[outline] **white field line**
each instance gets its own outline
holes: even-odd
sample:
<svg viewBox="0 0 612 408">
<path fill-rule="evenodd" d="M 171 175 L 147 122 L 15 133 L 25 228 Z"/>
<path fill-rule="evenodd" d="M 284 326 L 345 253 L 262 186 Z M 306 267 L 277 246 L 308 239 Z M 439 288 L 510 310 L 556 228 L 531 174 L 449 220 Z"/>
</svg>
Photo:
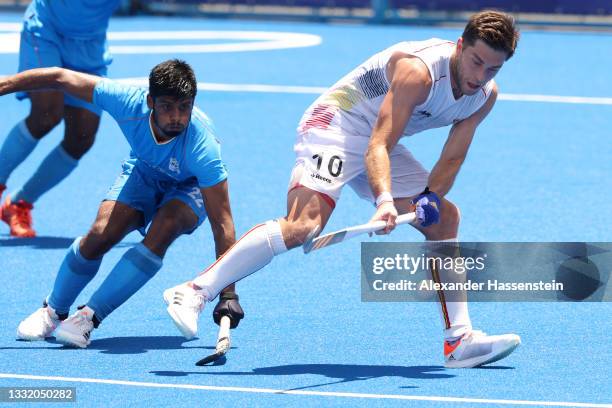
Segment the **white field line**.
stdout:
<svg viewBox="0 0 612 408">
<path fill-rule="evenodd" d="M 302 86 L 272 85 L 260 84 L 242 84 L 212 83 L 198 82 L 198 89 L 204 91 L 229 92 L 279 93 L 292 94 L 310 94 L 319 95 L 326 91 L 328 87 Z M 551 95 L 529 94 L 516 94 L 500 93 L 497 100 L 507 101 L 549 103 L 581 104 L 600 105 L 612 105 L 612 97 L 593 97 L 571 96 Z M 122 83 L 135 86 L 148 87 L 148 78 L 144 77 L 133 77 L 131 78 L 120 78 L 115 80 Z M 0 74 L 0 79 L 5 76 Z"/>
<path fill-rule="evenodd" d="M 542 401 L 495 399 L 433 396 L 402 395 L 396 394 L 383 394 L 340 392 L 308 391 L 304 390 L 286 390 L 250 387 L 238 387 L 212 386 L 192 384 L 179 384 L 148 382 L 129 381 L 105 379 L 52 376 L 26 375 L 20 374 L 0 373 L 0 378 L 13 379 L 71 382 L 130 386 L 135 387 L 181 389 L 262 394 L 272 394 L 329 397 L 399 400 L 466 403 L 472 404 L 476 403 L 504 405 L 539 406 L 568 407 L 612 408 L 612 404 L 583 403 L 579 402 Z"/>
<path fill-rule="evenodd" d="M 329 89 L 325 87 L 303 86 L 270 85 L 260 84 L 240 84 L 210 83 L 198 82 L 198 89 L 208 91 L 235 92 L 283 93 L 296 94 L 320 94 Z M 576 104 L 612 105 L 612 97 L 592 97 L 570 96 L 550 95 L 528 94 L 511 94 L 503 93 L 498 96 L 498 100 L 526 102 L 561 103 Z M 142 77 L 138 78 L 127 78 L 119 79 L 118 81 L 129 84 L 144 87 L 148 86 L 148 78 Z"/>
<path fill-rule="evenodd" d="M 241 52 L 286 49 L 317 46 L 322 43 L 322 38 L 317 35 L 304 33 L 259 31 L 137 31 L 109 32 L 107 36 L 110 41 L 110 53 L 115 54 L 122 54 L 199 53 Z M 20 29 L 11 24 L 0 23 L 0 54 L 15 54 L 19 52 L 20 34 Z M 162 44 L 150 43 L 161 40 L 190 41 L 190 44 Z M 121 45 L 120 41 L 140 41 L 140 44 L 128 45 Z M 224 40 L 227 42 L 213 43 L 205 43 L 211 40 Z"/>
</svg>

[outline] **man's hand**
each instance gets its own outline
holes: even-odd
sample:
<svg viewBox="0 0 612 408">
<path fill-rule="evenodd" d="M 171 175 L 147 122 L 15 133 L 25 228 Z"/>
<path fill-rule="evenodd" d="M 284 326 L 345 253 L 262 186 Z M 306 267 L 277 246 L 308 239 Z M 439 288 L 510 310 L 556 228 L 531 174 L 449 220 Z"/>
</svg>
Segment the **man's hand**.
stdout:
<svg viewBox="0 0 612 408">
<path fill-rule="evenodd" d="M 415 206 L 415 212 L 416 216 L 423 228 L 439 222 L 440 214 L 440 200 L 437 194 L 427 188 L 411 201 Z"/>
<path fill-rule="evenodd" d="M 213 319 L 216 324 L 219 325 L 222 317 L 227 316 L 231 319 L 230 328 L 233 329 L 237 327 L 240 320 L 244 318 L 244 312 L 240 304 L 238 295 L 234 292 L 222 292 L 219 297 L 219 301 L 213 312 Z"/>
<path fill-rule="evenodd" d="M 392 201 L 385 201 L 378 206 L 376 211 L 370 222 L 378 221 L 381 220 L 386 221 L 387 224 L 384 229 L 377 231 L 376 234 L 379 235 L 389 234 L 396 226 L 396 220 L 398 213 Z"/>
</svg>

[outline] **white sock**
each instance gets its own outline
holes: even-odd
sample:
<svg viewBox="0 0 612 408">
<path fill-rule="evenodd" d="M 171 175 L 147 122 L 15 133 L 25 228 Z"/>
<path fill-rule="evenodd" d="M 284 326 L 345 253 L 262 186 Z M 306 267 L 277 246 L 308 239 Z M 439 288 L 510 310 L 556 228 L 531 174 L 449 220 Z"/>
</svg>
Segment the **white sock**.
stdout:
<svg viewBox="0 0 612 408">
<path fill-rule="evenodd" d="M 201 288 L 208 301 L 214 299 L 225 287 L 250 275 L 270 263 L 273 257 L 287 251 L 278 221 L 274 220 L 255 226 L 245 234 L 223 255 L 211 266 L 205 271 L 193 280 L 193 284 Z"/>
<path fill-rule="evenodd" d="M 450 328 L 445 328 L 444 333 L 445 339 L 451 339 L 463 336 L 466 333 L 472 330 L 472 326 L 468 310 L 468 306 L 467 302 L 446 302 L 446 307 L 450 324 Z"/>
<path fill-rule="evenodd" d="M 468 310 L 468 305 L 467 301 L 454 302 L 444 301 L 443 295 L 439 300 L 438 304 L 444 328 L 444 337 L 448 340 L 457 338 L 472 330 L 472 326 Z M 451 239 L 436 241 L 426 241 L 434 246 L 436 243 L 453 242 L 457 243 L 459 241 L 455 238 Z M 466 276 L 464 273 L 462 276 Z"/>
</svg>

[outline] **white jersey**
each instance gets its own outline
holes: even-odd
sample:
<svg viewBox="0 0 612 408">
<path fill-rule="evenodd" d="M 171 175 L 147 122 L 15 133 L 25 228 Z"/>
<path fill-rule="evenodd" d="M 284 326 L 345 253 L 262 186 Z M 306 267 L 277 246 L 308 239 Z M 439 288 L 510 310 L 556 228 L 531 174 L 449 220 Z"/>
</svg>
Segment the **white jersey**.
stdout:
<svg viewBox="0 0 612 408">
<path fill-rule="evenodd" d="M 298 127 L 298 132 L 303 138 L 310 129 L 318 133 L 325 130 L 344 138 L 355 136 L 369 138 L 376 121 L 381 104 L 389 89 L 390 85 L 386 75 L 387 62 L 396 51 L 417 57 L 427 66 L 432 79 L 431 90 L 425 102 L 416 106 L 405 128 L 402 136 L 409 136 L 425 130 L 450 125 L 469 117 L 484 105 L 490 94 L 494 84 L 493 80 L 486 83 L 482 90 L 470 96 L 465 95 L 456 100 L 453 95 L 450 77 L 450 58 L 456 45 L 449 41 L 434 38 L 424 41 L 402 42 L 392 46 L 374 55 L 336 83 L 316 100 L 307 110 L 303 116 Z"/>
</svg>

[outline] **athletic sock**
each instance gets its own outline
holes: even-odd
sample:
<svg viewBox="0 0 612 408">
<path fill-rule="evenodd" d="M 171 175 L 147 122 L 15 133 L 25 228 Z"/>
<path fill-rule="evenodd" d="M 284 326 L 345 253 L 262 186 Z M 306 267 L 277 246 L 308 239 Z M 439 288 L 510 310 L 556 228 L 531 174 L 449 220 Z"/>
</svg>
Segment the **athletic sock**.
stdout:
<svg viewBox="0 0 612 408">
<path fill-rule="evenodd" d="M 472 326 L 468 310 L 467 295 L 465 291 L 438 291 L 438 304 L 444 327 L 444 336 L 446 340 L 456 340 L 466 333 L 472 330 Z M 456 257 L 460 256 L 457 238 L 438 241 L 427 241 L 428 253 L 444 257 L 449 256 Z M 458 273 L 452 269 L 445 270 L 441 270 L 435 265 L 430 265 L 430 271 L 435 282 L 464 282 L 466 279 L 466 273 Z"/>
<path fill-rule="evenodd" d="M 58 315 L 69 313 L 70 306 L 73 304 L 76 298 L 86 285 L 90 282 L 97 272 L 103 258 L 91 260 L 84 258 L 80 252 L 79 248 L 81 237 L 77 237 L 69 249 L 61 265 L 56 278 L 53 289 L 46 302 L 55 310 Z"/>
<path fill-rule="evenodd" d="M 7 179 L 17 166 L 25 160 L 39 142 L 33 137 L 27 127 L 24 119 L 12 128 L 0 149 L 0 184 L 6 184 Z"/>
<path fill-rule="evenodd" d="M 193 280 L 193 284 L 202 289 L 208 301 L 213 299 L 227 286 L 255 272 L 270 263 L 274 256 L 279 255 L 287 251 L 283 238 L 279 222 L 274 220 L 254 227 L 240 238 L 230 249 L 205 271 Z"/>
<path fill-rule="evenodd" d="M 92 296 L 87 305 L 95 311 L 96 318 L 101 321 L 122 304 L 141 288 L 158 272 L 162 265 L 162 259 L 151 251 L 144 244 L 140 243 L 127 251 L 115 266 L 99 288 Z"/>
<path fill-rule="evenodd" d="M 71 173 L 78 166 L 78 160 L 68 154 L 60 144 L 54 149 L 53 149 L 43 161 L 35 172 L 25 184 L 22 188 L 13 194 L 11 199 L 15 202 L 22 200 L 33 203 L 40 198 L 43 194 L 51 189 L 59 183 Z"/>
</svg>

